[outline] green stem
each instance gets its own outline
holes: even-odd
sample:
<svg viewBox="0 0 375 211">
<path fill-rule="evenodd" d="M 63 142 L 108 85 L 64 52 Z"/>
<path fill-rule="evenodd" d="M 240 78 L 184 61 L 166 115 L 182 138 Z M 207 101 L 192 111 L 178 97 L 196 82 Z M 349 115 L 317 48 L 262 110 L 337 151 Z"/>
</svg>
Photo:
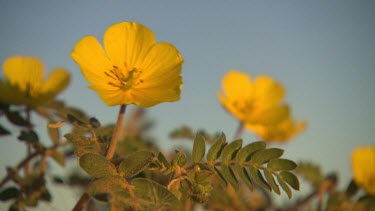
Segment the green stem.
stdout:
<svg viewBox="0 0 375 211">
<path fill-rule="evenodd" d="M 109 160 L 111 160 L 115 152 L 116 147 L 119 133 L 121 128 L 124 116 L 126 109 L 126 105 L 121 105 L 119 113 L 116 124 L 115 130 L 111 140 L 110 145 L 108 151 L 106 155 L 106 158 Z"/>
</svg>

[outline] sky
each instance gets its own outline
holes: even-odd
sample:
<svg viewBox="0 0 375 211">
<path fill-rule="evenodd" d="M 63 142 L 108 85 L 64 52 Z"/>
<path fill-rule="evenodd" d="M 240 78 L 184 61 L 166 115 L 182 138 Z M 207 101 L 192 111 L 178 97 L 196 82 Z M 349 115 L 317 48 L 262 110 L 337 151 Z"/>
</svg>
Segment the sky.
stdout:
<svg viewBox="0 0 375 211">
<path fill-rule="evenodd" d="M 17 0 L 13 1 L 0 1 L 0 62 L 13 55 L 33 55 L 44 61 L 47 72 L 58 66 L 64 66 L 73 76 L 70 87 L 58 97 L 69 104 L 83 109 L 89 114 L 96 117 L 104 123 L 115 122 L 119 107 L 107 107 L 99 98 L 96 93 L 87 88 L 88 84 L 77 66 L 69 55 L 75 45 L 83 36 L 92 35 L 101 40 L 105 30 L 113 24 L 124 21 L 132 21 L 144 24 L 154 32 L 158 41 L 165 41 L 171 43 L 177 47 L 185 61 L 182 68 L 183 87 L 180 101 L 173 103 L 164 103 L 148 109 L 148 114 L 157 124 L 153 131 L 161 146 L 172 150 L 178 144 L 168 139 L 168 133 L 178 126 L 188 125 L 196 129 L 203 128 L 210 132 L 223 131 L 229 137 L 233 137 L 237 124 L 236 120 L 222 109 L 217 99 L 217 92 L 221 90 L 221 79 L 231 69 L 237 69 L 247 73 L 252 77 L 262 74 L 268 75 L 283 84 L 287 91 L 285 102 L 290 103 L 295 118 L 308 121 L 308 128 L 286 145 L 273 145 L 285 149 L 284 157 L 294 160 L 308 160 L 321 164 L 323 173 L 339 172 L 341 184 L 346 185 L 351 177 L 350 155 L 353 148 L 364 145 L 375 145 L 374 133 L 375 129 L 375 85 L 373 81 L 375 75 L 375 2 L 362 0 L 356 1 L 335 0 L 331 1 L 316 0 L 300 1 L 226 1 L 222 0 L 192 1 L 122 1 L 118 0 L 104 1 L 74 0 L 60 1 L 38 0 Z M 19 142 L 7 140 L 0 142 L 0 169 L 13 164 L 25 153 Z M 257 140 L 253 134 L 246 132 L 243 136 L 245 144 Z M 37 122 L 44 127 L 45 122 Z"/>
</svg>

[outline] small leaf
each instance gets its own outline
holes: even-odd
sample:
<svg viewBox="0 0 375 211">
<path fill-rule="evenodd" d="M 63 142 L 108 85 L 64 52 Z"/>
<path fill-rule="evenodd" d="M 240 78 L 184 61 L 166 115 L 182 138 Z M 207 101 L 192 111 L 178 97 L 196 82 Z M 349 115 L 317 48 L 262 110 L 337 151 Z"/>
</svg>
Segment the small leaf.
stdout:
<svg viewBox="0 0 375 211">
<path fill-rule="evenodd" d="M 164 155 L 160 152 L 159 152 L 157 157 L 160 162 L 167 168 L 170 168 L 171 166 L 171 165 L 166 159 Z"/>
<path fill-rule="evenodd" d="M 249 173 L 251 177 L 253 180 L 254 181 L 259 185 L 266 190 L 270 191 L 271 193 L 271 189 L 270 185 L 266 182 L 261 173 L 260 170 L 259 170 L 254 167 L 250 165 L 249 168 Z"/>
<path fill-rule="evenodd" d="M 20 193 L 19 190 L 15 187 L 9 187 L 5 189 L 0 192 L 0 200 L 2 201 L 6 201 L 13 198 L 17 198 L 18 197 Z"/>
<path fill-rule="evenodd" d="M 128 178 L 132 177 L 138 174 L 147 168 L 150 163 L 153 159 L 155 155 L 150 151 L 149 151 L 143 150 L 145 151 L 141 151 L 135 152 L 126 157 L 120 164 L 119 167 L 119 173 L 121 173 L 123 177 Z"/>
<path fill-rule="evenodd" d="M 208 152 L 206 156 L 207 161 L 214 161 L 218 159 L 221 153 L 224 146 L 224 144 L 226 140 L 224 133 L 222 133 L 217 139 L 217 140 L 211 147 L 208 151 Z"/>
<path fill-rule="evenodd" d="M 123 191 L 126 190 L 127 184 L 124 178 L 120 176 L 116 175 L 110 175 L 112 176 L 103 177 L 92 182 L 88 190 L 88 193 L 92 196 L 106 194 L 111 194 L 119 191 Z"/>
<path fill-rule="evenodd" d="M 50 155 L 56 162 L 62 166 L 66 165 L 65 164 L 65 158 L 64 154 L 56 150 L 52 150 L 54 151 L 51 151 L 51 155 Z"/>
<path fill-rule="evenodd" d="M 224 163 L 227 164 L 236 156 L 236 154 L 241 147 L 242 145 L 242 139 L 237 139 L 239 140 L 236 140 L 224 147 L 221 157 Z"/>
<path fill-rule="evenodd" d="M 88 128 L 88 124 L 87 126 L 85 123 L 81 121 L 73 115 L 69 113 L 68 112 L 67 117 L 68 121 L 75 126 L 86 128 Z"/>
<path fill-rule="evenodd" d="M 89 121 L 90 125 L 94 128 L 99 128 L 101 125 L 99 121 L 100 120 L 98 120 L 94 117 L 90 118 Z"/>
<path fill-rule="evenodd" d="M 238 181 L 235 176 L 233 171 L 230 167 L 230 166 L 224 164 L 222 165 L 221 166 L 221 172 L 224 178 L 231 184 L 233 188 L 237 191 L 239 190 L 239 186 Z"/>
<path fill-rule="evenodd" d="M 252 180 L 251 182 L 251 178 L 250 178 L 246 169 L 247 168 L 245 168 L 240 165 L 236 165 L 237 171 L 238 176 L 242 179 L 249 188 L 251 190 L 253 190 L 254 186 Z"/>
<path fill-rule="evenodd" d="M 266 148 L 266 143 L 263 141 L 259 141 L 247 145 L 241 149 L 239 151 L 237 156 L 237 160 L 241 162 L 244 162 L 250 160 L 250 156 L 256 151 L 261 150 Z"/>
<path fill-rule="evenodd" d="M 200 162 L 202 159 L 204 155 L 205 151 L 205 137 L 199 134 L 197 134 L 196 139 L 195 137 L 193 148 L 192 155 L 192 159 L 194 163 Z"/>
<path fill-rule="evenodd" d="M 153 181 L 147 179 L 141 178 L 137 178 L 131 181 L 135 189 L 134 190 L 139 201 L 141 205 L 141 210 L 170 210 L 183 211 L 184 209 L 181 203 L 175 196 L 175 195 L 163 186 Z"/>
<path fill-rule="evenodd" d="M 30 122 L 29 122 L 21 116 L 19 112 L 13 111 L 7 111 L 9 112 L 5 112 L 6 116 L 9 121 L 15 125 L 20 126 L 26 127 L 31 125 Z"/>
<path fill-rule="evenodd" d="M 48 125 L 47 130 L 48 128 L 48 133 L 50 138 L 54 144 L 58 144 L 60 140 L 60 133 L 58 128 L 49 127 Z M 50 123 L 47 125 L 54 124 L 50 122 Z"/>
<path fill-rule="evenodd" d="M 265 169 L 264 170 L 264 175 L 268 183 L 274 191 L 276 193 L 279 195 L 280 195 L 280 190 L 277 184 L 276 183 L 274 178 L 272 174 L 269 170 Z"/>
<path fill-rule="evenodd" d="M 79 159 L 79 163 L 82 168 L 90 175 L 95 177 L 98 178 L 109 176 L 117 174 L 116 167 L 108 160 L 103 156 L 98 154 L 89 153 L 84 155 Z"/>
<path fill-rule="evenodd" d="M 356 184 L 354 180 L 351 180 L 351 181 L 348 186 L 345 192 L 348 197 L 350 197 L 354 195 L 358 192 L 359 188 L 357 184 Z"/>
<path fill-rule="evenodd" d="M 22 141 L 26 141 L 26 142 L 31 144 L 35 144 L 39 142 L 39 139 L 37 133 L 32 130 L 30 131 L 21 131 L 21 133 L 18 137 L 18 139 Z"/>
<path fill-rule="evenodd" d="M 75 146 L 85 146 L 94 145 L 95 143 L 95 141 L 91 138 L 75 134 L 71 133 L 68 133 L 63 136 Z"/>
<path fill-rule="evenodd" d="M 272 159 L 274 159 L 278 158 L 282 155 L 284 151 L 282 149 L 274 148 L 270 148 L 268 149 L 260 150 L 254 153 L 252 157 L 251 158 L 251 163 L 256 165 L 259 166 L 260 166 Z"/>
<path fill-rule="evenodd" d="M 187 156 L 181 151 L 177 151 L 176 155 L 174 157 L 171 162 L 173 166 L 177 164 L 178 166 L 183 167 L 187 162 Z"/>
<path fill-rule="evenodd" d="M 0 136 L 8 135 L 11 134 L 10 131 L 9 131 L 6 129 L 1 125 L 0 126 Z"/>
<path fill-rule="evenodd" d="M 280 171 L 284 170 L 285 171 L 289 171 L 294 170 L 297 166 L 298 165 L 294 162 L 290 160 L 286 159 L 273 159 L 269 161 L 267 165 L 267 168 L 273 171 Z"/>
<path fill-rule="evenodd" d="M 225 178 L 223 177 L 222 173 L 218 170 L 216 166 L 214 166 L 214 168 L 215 172 L 219 179 L 219 180 L 224 187 L 228 186 L 227 185 L 227 182 Z"/>
<path fill-rule="evenodd" d="M 299 190 L 299 181 L 297 177 L 292 173 L 287 171 L 282 171 L 279 175 L 280 179 L 281 178 L 287 183 L 295 190 Z"/>
<path fill-rule="evenodd" d="M 289 200 L 292 196 L 292 192 L 290 188 L 284 180 L 278 175 L 277 174 L 277 178 L 278 182 L 284 191 L 286 193 L 287 193 Z"/>
</svg>

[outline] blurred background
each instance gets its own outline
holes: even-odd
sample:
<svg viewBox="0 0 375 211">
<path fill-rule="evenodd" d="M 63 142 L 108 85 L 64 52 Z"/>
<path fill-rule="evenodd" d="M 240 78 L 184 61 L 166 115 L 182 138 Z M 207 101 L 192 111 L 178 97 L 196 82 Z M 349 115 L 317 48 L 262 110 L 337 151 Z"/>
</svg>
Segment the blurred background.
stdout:
<svg viewBox="0 0 375 211">
<path fill-rule="evenodd" d="M 78 67 L 69 56 L 76 42 L 86 35 L 95 35 L 101 42 L 104 31 L 112 24 L 124 21 L 133 21 L 144 24 L 154 32 L 158 41 L 166 41 L 175 45 L 180 51 L 185 60 L 182 73 L 184 83 L 180 102 L 166 103 L 147 109 L 147 115 L 157 123 L 152 131 L 163 149 L 175 149 L 181 143 L 169 141 L 168 134 L 178 126 L 188 125 L 195 129 L 204 129 L 211 133 L 223 131 L 229 138 L 233 137 L 238 124 L 235 119 L 223 110 L 217 99 L 217 92 L 221 90 L 221 80 L 228 70 L 237 69 L 246 72 L 253 77 L 262 74 L 267 74 L 280 82 L 286 87 L 287 93 L 285 101 L 290 104 L 295 118 L 309 122 L 307 129 L 288 143 L 273 146 L 285 149 L 284 157 L 295 161 L 304 160 L 320 163 L 323 173 L 335 172 L 339 174 L 340 186 L 345 187 L 351 178 L 350 154 L 353 148 L 364 145 L 375 145 L 374 133 L 375 129 L 375 38 L 375 1 L 239 1 L 235 2 L 223 1 L 122 1 L 118 0 L 104 1 L 95 1 L 83 0 L 77 1 L 19 0 L 15 1 L 0 1 L 0 62 L 13 55 L 33 55 L 44 61 L 47 73 L 59 65 L 70 71 L 73 76 L 71 84 L 65 92 L 57 97 L 69 104 L 85 110 L 89 115 L 97 117 L 103 124 L 115 122 L 119 107 L 107 107 L 94 92 L 90 90 Z M 22 144 L 11 138 L 2 138 L 0 142 L 0 177 L 5 176 L 5 166 L 13 166 L 24 156 L 25 150 Z M 61 192 L 54 196 L 65 198 L 63 205 L 69 210 L 75 202 L 76 196 L 62 196 Z M 255 136 L 249 132 L 243 134 L 245 144 L 256 140 Z M 45 121 L 40 121 L 38 126 L 45 127 Z M 1 70 L 0 77 L 5 78 Z"/>
</svg>

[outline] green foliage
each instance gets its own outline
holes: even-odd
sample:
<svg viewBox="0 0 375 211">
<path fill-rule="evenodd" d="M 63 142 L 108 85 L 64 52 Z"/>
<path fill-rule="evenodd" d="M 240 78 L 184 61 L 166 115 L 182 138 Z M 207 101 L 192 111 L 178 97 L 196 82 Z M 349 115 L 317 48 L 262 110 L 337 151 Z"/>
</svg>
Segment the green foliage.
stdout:
<svg viewBox="0 0 375 211">
<path fill-rule="evenodd" d="M 140 202 L 141 208 L 143 210 L 169 210 L 184 211 L 183 207 L 180 201 L 167 189 L 163 186 L 153 181 L 146 179 L 140 178 L 132 180 L 132 184 L 135 188 L 135 192 L 137 197 Z"/>
<path fill-rule="evenodd" d="M 205 140 L 204 136 L 197 134 L 197 135 L 194 141 L 192 155 L 192 159 L 194 163 L 200 162 L 202 159 L 205 153 Z"/>
<path fill-rule="evenodd" d="M 211 162 L 216 161 L 219 157 L 222 151 L 225 146 L 226 138 L 224 133 L 222 133 L 216 140 L 215 142 L 208 151 L 207 155 L 206 156 L 207 161 Z"/>
<path fill-rule="evenodd" d="M 153 152 L 144 150 L 145 151 L 141 151 L 135 152 L 126 157 L 120 164 L 118 169 L 120 173 L 123 177 L 128 178 L 135 176 L 147 168 L 148 166 L 153 160 L 155 156 Z"/>
<path fill-rule="evenodd" d="M 116 167 L 108 160 L 103 156 L 98 154 L 86 153 L 88 154 L 84 154 L 79 160 L 79 163 L 81 167 L 85 172 L 94 177 L 99 178 L 114 175 L 118 174 L 117 173 Z"/>
</svg>

